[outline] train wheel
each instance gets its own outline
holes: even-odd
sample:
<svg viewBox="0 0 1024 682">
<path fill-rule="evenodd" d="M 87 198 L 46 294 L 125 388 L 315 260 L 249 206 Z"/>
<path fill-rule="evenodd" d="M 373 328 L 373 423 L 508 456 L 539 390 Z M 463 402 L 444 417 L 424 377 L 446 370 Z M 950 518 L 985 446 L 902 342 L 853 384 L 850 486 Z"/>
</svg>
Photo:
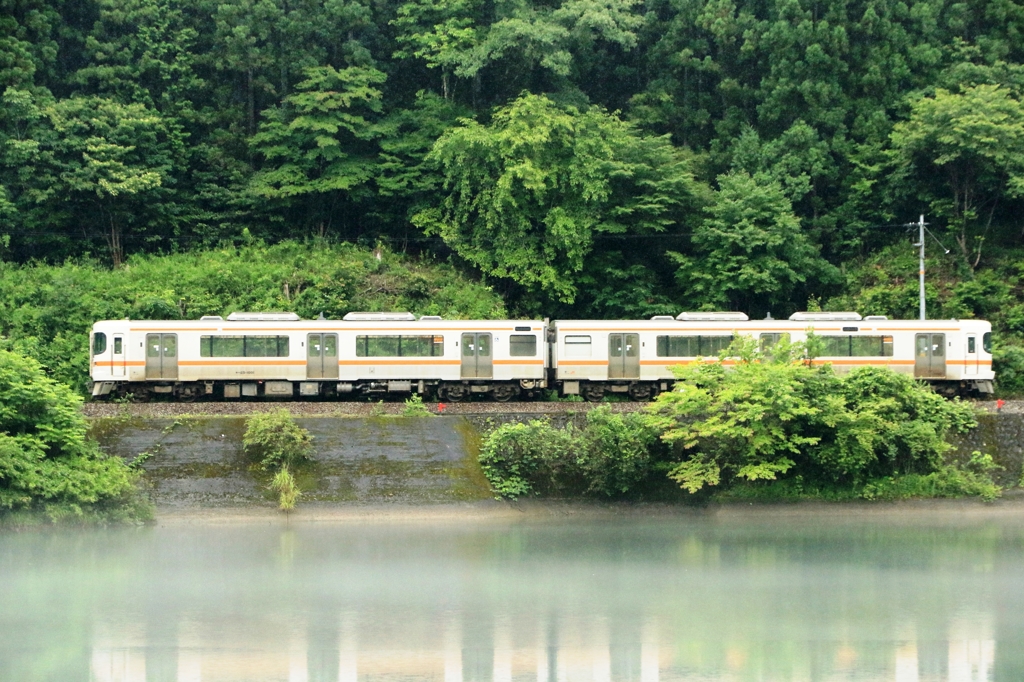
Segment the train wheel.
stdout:
<svg viewBox="0 0 1024 682">
<path fill-rule="evenodd" d="M 645 402 L 651 400 L 653 391 L 651 385 L 646 383 L 638 383 L 630 386 L 628 393 L 631 400 L 641 402 Z"/>
<path fill-rule="evenodd" d="M 460 402 L 465 399 L 468 393 L 467 389 L 465 386 L 458 384 L 443 386 L 438 389 L 439 398 L 443 401 L 450 402 Z"/>
<path fill-rule="evenodd" d="M 589 383 L 582 387 L 581 392 L 585 400 L 589 402 L 600 402 L 604 396 L 605 390 L 603 385 L 595 383 Z"/>
<path fill-rule="evenodd" d="M 180 387 L 175 396 L 180 402 L 191 403 L 196 401 L 199 396 L 199 389 L 194 386 L 183 386 L 185 387 Z"/>
<path fill-rule="evenodd" d="M 519 394 L 519 390 L 516 386 L 509 384 L 499 384 L 493 388 L 492 393 L 494 400 L 500 402 L 507 402 L 511 400 Z"/>
</svg>

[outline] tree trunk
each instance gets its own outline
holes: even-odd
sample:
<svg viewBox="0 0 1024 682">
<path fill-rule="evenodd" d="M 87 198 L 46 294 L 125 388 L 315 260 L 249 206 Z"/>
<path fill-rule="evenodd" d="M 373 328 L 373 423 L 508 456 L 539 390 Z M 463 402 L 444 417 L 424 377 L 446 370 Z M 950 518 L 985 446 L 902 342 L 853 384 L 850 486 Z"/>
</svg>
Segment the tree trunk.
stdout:
<svg viewBox="0 0 1024 682">
<path fill-rule="evenodd" d="M 255 97 L 253 81 L 253 72 L 251 66 L 246 71 L 247 79 L 247 84 L 248 126 L 250 135 L 255 133 Z"/>
<path fill-rule="evenodd" d="M 110 229 L 109 233 L 107 237 L 108 245 L 111 255 L 113 267 L 118 268 L 123 264 L 124 255 L 122 243 L 122 235 L 121 230 L 114 219 L 112 213 L 108 213 Z"/>
</svg>

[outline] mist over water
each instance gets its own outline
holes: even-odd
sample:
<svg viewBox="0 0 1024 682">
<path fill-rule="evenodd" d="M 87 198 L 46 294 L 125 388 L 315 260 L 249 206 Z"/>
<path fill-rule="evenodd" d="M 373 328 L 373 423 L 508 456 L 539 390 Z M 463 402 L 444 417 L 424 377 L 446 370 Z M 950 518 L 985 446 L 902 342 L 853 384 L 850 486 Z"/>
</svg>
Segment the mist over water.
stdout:
<svg viewBox="0 0 1024 682">
<path fill-rule="evenodd" d="M 339 681 L 512 682 L 827 681 L 964 682 L 1024 679 L 1024 530 L 1020 521 L 992 519 L 971 523 L 900 522 L 889 518 L 789 517 L 769 514 L 757 515 L 727 519 L 701 514 L 615 519 L 576 518 L 487 521 L 176 525 L 129 529 L 0 533 L 0 679 L 114 682 Z"/>
</svg>

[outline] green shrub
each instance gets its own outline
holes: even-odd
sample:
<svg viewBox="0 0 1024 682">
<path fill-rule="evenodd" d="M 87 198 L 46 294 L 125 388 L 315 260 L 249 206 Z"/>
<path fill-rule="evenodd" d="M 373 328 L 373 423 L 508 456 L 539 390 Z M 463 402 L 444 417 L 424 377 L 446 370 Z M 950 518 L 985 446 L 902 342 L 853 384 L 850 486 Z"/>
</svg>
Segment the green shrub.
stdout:
<svg viewBox="0 0 1024 682">
<path fill-rule="evenodd" d="M 66 386 L 48 378 L 37 361 L 0 349 L 0 511 L 36 507 L 52 511 L 51 517 L 81 516 L 86 513 L 85 507 L 102 505 L 113 506 L 133 504 L 135 475 L 120 458 L 103 456 L 96 442 L 87 437 L 87 423 L 81 412 L 82 399 Z"/>
<path fill-rule="evenodd" d="M 650 475 L 652 462 L 651 452 L 657 441 L 657 433 L 648 425 L 645 416 L 637 414 L 614 415 L 606 405 L 588 412 L 585 427 L 579 428 L 570 423 L 563 428 L 556 428 L 546 419 L 504 424 L 487 435 L 481 448 L 480 463 L 497 496 L 511 499 L 534 494 L 559 495 L 572 494 L 611 497 L 629 494 Z"/>
<path fill-rule="evenodd" d="M 993 348 L 993 369 L 996 374 L 996 386 L 999 396 L 1019 396 L 1024 395 L 1024 348 L 1000 343 Z"/>
<path fill-rule="evenodd" d="M 587 420 L 576 457 L 576 463 L 587 486 L 587 492 L 608 497 L 627 494 L 651 474 L 652 453 L 658 441 L 658 434 L 643 414 L 613 414 L 608 407 L 600 407 L 587 413 Z"/>
<path fill-rule="evenodd" d="M 266 471 L 278 471 L 288 467 L 294 468 L 301 463 L 308 461 L 312 448 L 312 438 L 308 431 L 296 424 L 290 413 L 284 408 L 269 412 L 252 414 L 246 420 L 246 431 L 243 437 L 243 446 L 248 455 L 258 460 L 261 468 Z"/>
<path fill-rule="evenodd" d="M 538 419 L 523 423 L 507 423 L 500 426 L 484 438 L 479 457 L 483 471 L 497 496 L 511 499 L 556 490 L 558 482 L 555 473 L 556 465 L 570 460 L 573 446 L 574 429 L 570 426 L 565 429 L 554 428 L 548 419 Z"/>
<path fill-rule="evenodd" d="M 913 378 L 880 368 L 862 368 L 838 377 L 828 365 L 813 367 L 800 360 L 804 351 L 798 343 L 787 349 L 773 348 L 771 358 L 757 350 L 752 341 L 740 339 L 724 354 L 738 359 L 728 370 L 720 363 L 696 363 L 680 370 L 675 390 L 661 395 L 650 409 L 654 426 L 674 452 L 670 477 L 692 494 L 708 487 L 719 489 L 798 477 L 810 487 L 857 489 L 868 482 L 887 477 L 939 474 L 944 471 L 943 455 L 952 448 L 944 438 L 949 431 L 964 432 L 975 425 L 972 407 L 958 400 L 947 401 Z"/>
<path fill-rule="evenodd" d="M 293 510 L 297 501 L 301 495 L 301 492 L 294 477 L 286 464 L 275 475 L 271 481 L 270 488 L 279 495 L 279 507 L 282 511 L 289 512 Z"/>
<path fill-rule="evenodd" d="M 945 498 L 978 497 L 986 501 L 991 501 L 999 497 L 1002 491 L 988 475 L 961 469 L 951 465 L 946 465 L 928 474 L 909 474 L 878 479 L 865 485 L 861 493 L 861 498 L 873 500 L 894 500 L 920 498 Z"/>
<path fill-rule="evenodd" d="M 406 417 L 424 417 L 433 416 L 424 403 L 421 396 L 417 394 L 413 394 L 409 398 L 405 400 L 401 416 Z"/>
</svg>

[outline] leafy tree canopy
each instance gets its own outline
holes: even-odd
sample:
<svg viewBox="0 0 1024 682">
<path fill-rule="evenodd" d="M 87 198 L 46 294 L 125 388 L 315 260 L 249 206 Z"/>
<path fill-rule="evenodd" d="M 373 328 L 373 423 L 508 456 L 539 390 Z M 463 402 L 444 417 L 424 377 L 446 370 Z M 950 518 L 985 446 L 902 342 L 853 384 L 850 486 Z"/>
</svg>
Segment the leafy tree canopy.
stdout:
<svg viewBox="0 0 1024 682">
<path fill-rule="evenodd" d="M 719 189 L 705 210 L 707 217 L 693 233 L 693 254 L 670 253 L 679 266 L 677 280 L 691 302 L 711 308 L 746 311 L 757 314 L 784 307 L 797 290 L 811 284 L 829 283 L 836 278 L 835 269 L 819 256 L 815 247 L 803 232 L 781 185 L 765 175 L 751 176 L 742 170 L 719 177 Z"/>
<path fill-rule="evenodd" d="M 753 339 L 742 337 L 721 354 L 720 362 L 699 362 L 680 369 L 675 390 L 659 396 L 651 411 L 663 441 L 675 447 L 676 463 L 669 476 L 692 494 L 707 487 L 727 487 L 735 482 L 773 481 L 798 475 L 820 485 L 859 485 L 881 477 L 935 472 L 943 466 L 941 456 L 951 448 L 944 438 L 948 431 L 965 431 L 975 424 L 971 407 L 958 401 L 948 401 L 906 375 L 879 368 L 860 368 L 844 376 L 836 376 L 831 366 L 808 362 L 805 344 L 780 343 L 766 352 L 758 349 Z"/>
<path fill-rule="evenodd" d="M 980 84 L 956 93 L 937 88 L 935 95 L 914 100 L 909 119 L 896 125 L 891 136 L 893 158 L 900 172 L 893 178 L 896 183 L 914 186 L 912 171 L 916 168 L 926 178 L 935 178 L 936 170 L 944 182 L 945 191 L 937 191 L 936 182 L 919 184 L 919 199 L 927 201 L 932 214 L 947 219 L 954 228 L 962 256 L 972 267 L 976 267 L 981 259 L 982 244 L 990 229 L 994 213 L 1001 199 L 1020 196 L 1024 191 L 1024 104 L 1007 89 L 998 85 Z"/>
<path fill-rule="evenodd" d="M 413 220 L 429 234 L 439 234 L 457 253 L 489 275 L 506 278 L 560 300 L 571 301 L 577 296 L 577 281 L 600 235 L 657 233 L 683 223 L 699 191 L 683 157 L 666 139 L 642 135 L 631 125 L 597 107 L 560 106 L 547 97 L 526 94 L 496 113 L 488 126 L 467 119 L 438 139 L 431 156 L 444 175 L 446 196 L 439 208 L 421 211 Z"/>
<path fill-rule="evenodd" d="M 133 490 L 133 475 L 121 459 L 102 456 L 95 442 L 86 437 L 87 423 L 81 412 L 82 399 L 65 386 L 47 377 L 37 361 L 0 348 L 0 511 L 39 505 L 85 505 L 124 497 Z"/>
</svg>

